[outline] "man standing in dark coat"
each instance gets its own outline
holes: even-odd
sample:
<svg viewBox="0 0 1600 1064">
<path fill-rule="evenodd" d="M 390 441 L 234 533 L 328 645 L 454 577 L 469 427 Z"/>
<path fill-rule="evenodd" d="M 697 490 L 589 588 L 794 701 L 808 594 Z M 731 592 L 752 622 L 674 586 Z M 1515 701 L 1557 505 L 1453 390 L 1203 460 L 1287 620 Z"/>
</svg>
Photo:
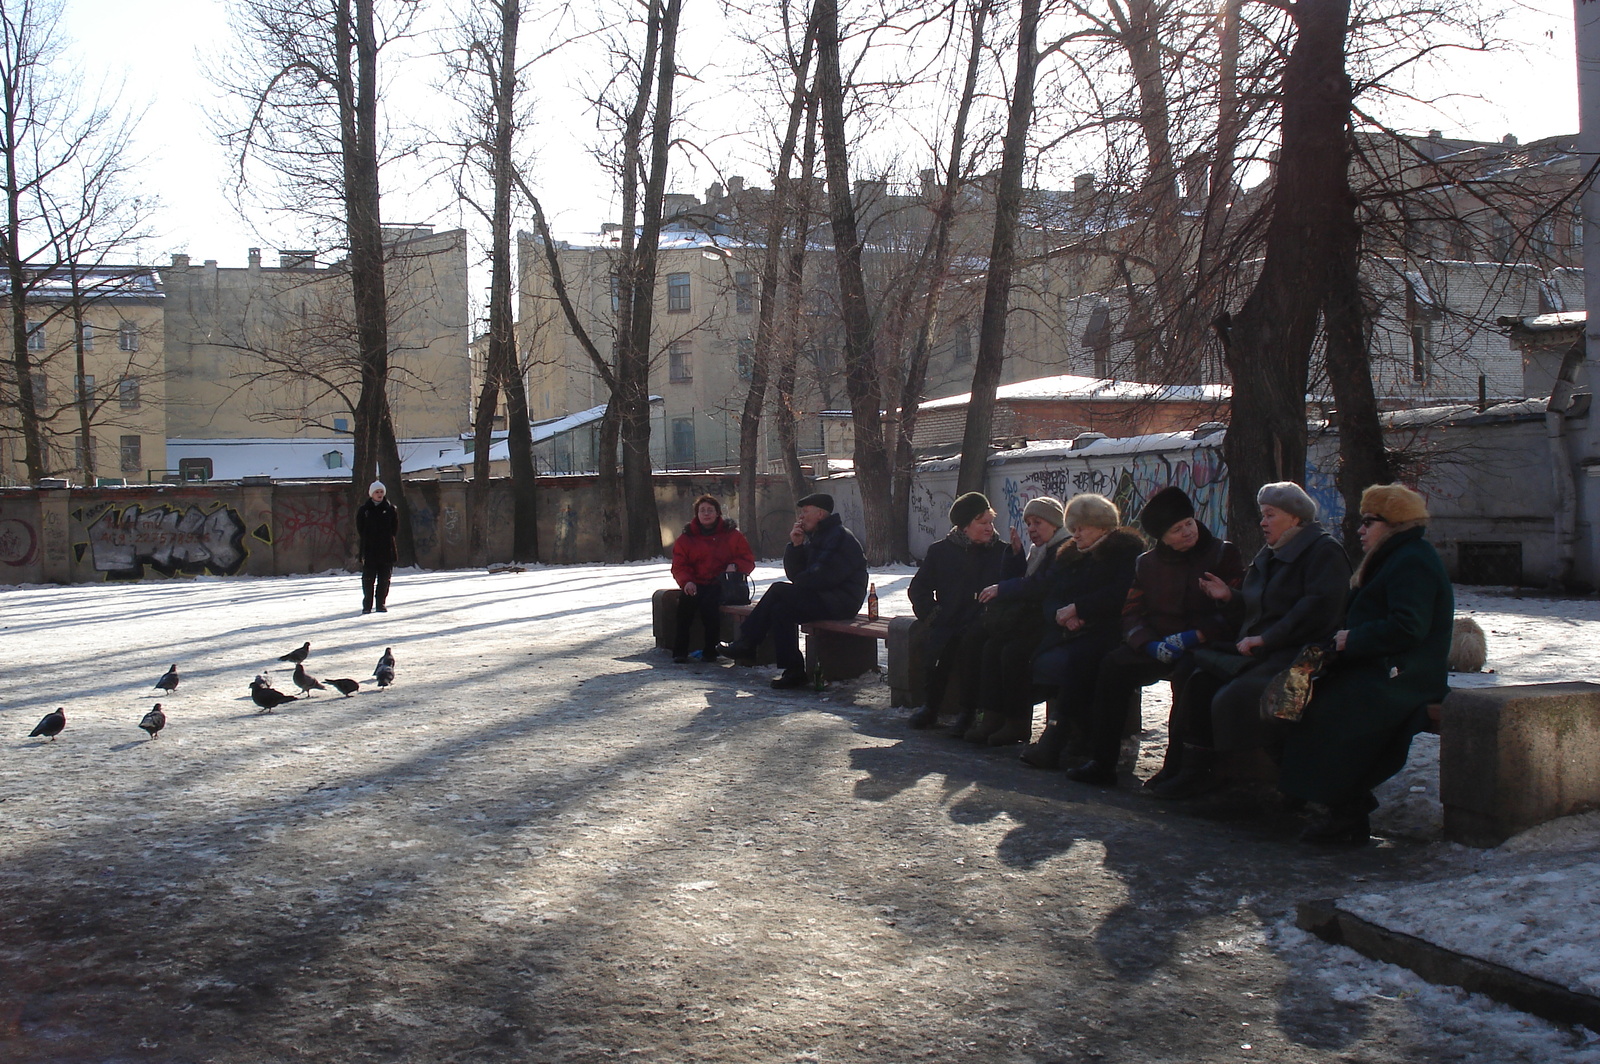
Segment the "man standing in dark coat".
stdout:
<svg viewBox="0 0 1600 1064">
<path fill-rule="evenodd" d="M 363 614 L 371 613 L 375 605 L 378 612 L 386 612 L 386 600 L 390 585 L 392 569 L 397 559 L 396 535 L 398 528 L 398 510 L 386 497 L 386 486 L 380 481 L 374 481 L 369 488 L 369 498 L 356 512 L 356 523 L 362 568 Z"/>
<path fill-rule="evenodd" d="M 843 526 L 830 495 L 816 492 L 797 501 L 797 516 L 783 560 L 788 581 L 775 582 L 767 588 L 742 627 L 739 638 L 721 651 L 736 660 L 750 659 L 770 631 L 773 638 L 776 662 L 784 671 L 772 681 L 773 688 L 798 688 L 809 682 L 799 647 L 798 625 L 814 621 L 854 619 L 867 594 L 868 576 L 864 552 L 857 538 Z"/>
</svg>

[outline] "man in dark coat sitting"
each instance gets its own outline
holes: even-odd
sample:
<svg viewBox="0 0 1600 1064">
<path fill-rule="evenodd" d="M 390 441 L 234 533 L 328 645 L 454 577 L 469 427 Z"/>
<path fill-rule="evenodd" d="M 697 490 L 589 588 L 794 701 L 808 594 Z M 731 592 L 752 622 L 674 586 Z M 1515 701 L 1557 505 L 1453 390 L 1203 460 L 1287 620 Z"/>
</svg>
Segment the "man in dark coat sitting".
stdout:
<svg viewBox="0 0 1600 1064">
<path fill-rule="evenodd" d="M 784 557 L 784 569 L 790 580 L 769 585 L 742 627 L 738 639 L 721 650 L 736 661 L 750 658 L 769 633 L 773 636 L 776 662 L 784 671 L 772 681 L 773 688 L 797 688 L 809 682 L 799 647 L 798 625 L 814 621 L 854 619 L 865 598 L 869 581 L 864 552 L 857 538 L 843 526 L 830 495 L 816 492 L 797 501 L 797 516 Z"/>
</svg>

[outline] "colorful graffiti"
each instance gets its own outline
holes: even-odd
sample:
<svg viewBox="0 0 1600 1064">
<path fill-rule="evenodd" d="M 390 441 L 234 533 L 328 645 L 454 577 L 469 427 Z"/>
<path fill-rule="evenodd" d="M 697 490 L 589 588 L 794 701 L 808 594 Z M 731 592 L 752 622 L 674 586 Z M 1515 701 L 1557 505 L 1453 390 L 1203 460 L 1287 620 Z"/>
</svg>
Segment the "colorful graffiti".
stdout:
<svg viewBox="0 0 1600 1064">
<path fill-rule="evenodd" d="M 124 508 L 109 507 L 87 528 L 94 569 L 115 578 L 142 578 L 146 566 L 163 575 L 231 575 L 239 571 L 248 554 L 243 545 L 245 526 L 238 512 L 223 504 L 206 513 L 192 505 L 182 509 L 163 504 L 148 511 L 137 505 Z"/>
<path fill-rule="evenodd" d="M 1198 518 L 1220 534 L 1226 534 L 1226 468 L 1216 448 L 1198 448 L 1178 453 L 1151 452 L 1112 457 L 1106 464 L 1074 471 L 1061 467 L 1041 469 L 1003 478 L 1002 491 L 1006 514 L 1013 526 L 1021 525 L 1023 509 L 1034 497 L 1051 496 L 1064 501 L 1077 494 L 1092 493 L 1104 495 L 1114 501 L 1126 520 L 1131 522 L 1152 494 L 1172 484 L 1184 490 L 1194 502 Z"/>
<path fill-rule="evenodd" d="M 36 560 L 38 552 L 38 533 L 30 524 L 15 518 L 0 519 L 0 562 L 15 567 L 30 565 Z"/>
</svg>

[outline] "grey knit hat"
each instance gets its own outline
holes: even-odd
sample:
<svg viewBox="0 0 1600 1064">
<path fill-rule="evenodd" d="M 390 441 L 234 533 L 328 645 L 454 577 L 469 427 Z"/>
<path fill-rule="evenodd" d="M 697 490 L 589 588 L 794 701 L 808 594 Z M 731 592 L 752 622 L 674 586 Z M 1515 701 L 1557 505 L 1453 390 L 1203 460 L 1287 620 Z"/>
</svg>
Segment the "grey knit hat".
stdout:
<svg viewBox="0 0 1600 1064">
<path fill-rule="evenodd" d="M 1023 511 L 1024 519 L 1030 516 L 1037 517 L 1050 523 L 1058 529 L 1065 526 L 1065 519 L 1064 510 L 1061 502 L 1052 496 L 1040 496 L 1027 503 Z"/>
<path fill-rule="evenodd" d="M 1258 506 L 1268 505 L 1299 518 L 1303 525 L 1317 520 L 1318 508 L 1316 503 L 1297 483 L 1286 481 L 1266 484 L 1258 490 L 1256 498 Z"/>
</svg>

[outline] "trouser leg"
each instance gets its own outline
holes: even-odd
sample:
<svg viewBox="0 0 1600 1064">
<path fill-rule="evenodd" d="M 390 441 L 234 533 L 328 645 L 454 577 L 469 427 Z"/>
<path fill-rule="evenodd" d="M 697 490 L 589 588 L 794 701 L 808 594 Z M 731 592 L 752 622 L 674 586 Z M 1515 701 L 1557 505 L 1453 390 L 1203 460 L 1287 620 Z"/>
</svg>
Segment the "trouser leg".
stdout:
<svg viewBox="0 0 1600 1064">
<path fill-rule="evenodd" d="M 1125 645 L 1114 649 L 1104 658 L 1096 678 L 1093 696 L 1088 702 L 1089 709 L 1086 727 L 1092 759 L 1107 766 L 1115 766 L 1119 757 L 1123 728 L 1127 715 L 1129 700 L 1139 688 L 1168 677 L 1173 668 Z"/>
<path fill-rule="evenodd" d="M 392 570 L 391 566 L 386 565 L 379 568 L 376 578 L 374 594 L 374 607 L 380 610 L 385 608 L 390 586 Z"/>
<path fill-rule="evenodd" d="M 374 585 L 376 574 L 375 569 L 369 566 L 364 566 L 361 573 L 362 595 L 362 605 L 363 611 L 370 611 L 373 603 Z"/>
<path fill-rule="evenodd" d="M 720 611 L 722 598 L 721 586 L 718 582 L 699 586 L 696 597 L 698 614 L 703 630 L 702 654 L 707 657 L 713 655 L 720 642 L 722 615 Z M 687 640 L 683 646 L 689 646 Z"/>
<path fill-rule="evenodd" d="M 694 620 L 700 613 L 699 593 L 692 596 L 686 593 L 680 593 L 676 611 L 676 624 L 672 651 L 674 659 L 687 656 L 692 633 L 691 628 Z"/>
</svg>

